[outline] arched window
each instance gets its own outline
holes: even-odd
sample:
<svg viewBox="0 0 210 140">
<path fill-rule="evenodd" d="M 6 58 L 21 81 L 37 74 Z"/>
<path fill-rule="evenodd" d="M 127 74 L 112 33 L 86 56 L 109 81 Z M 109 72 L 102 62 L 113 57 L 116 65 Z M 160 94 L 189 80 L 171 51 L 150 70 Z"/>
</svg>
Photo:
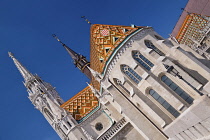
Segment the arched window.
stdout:
<svg viewBox="0 0 210 140">
<path fill-rule="evenodd" d="M 126 75 L 132 80 L 136 83 L 138 84 L 142 79 L 137 73 L 128 66 L 126 65 L 121 65 L 121 71 Z"/>
<path fill-rule="evenodd" d="M 54 118 L 50 111 L 46 108 L 45 107 L 44 112 L 48 117 L 49 118 L 52 120 L 54 120 Z"/>
<path fill-rule="evenodd" d="M 150 68 L 154 66 L 154 64 L 152 63 L 146 58 L 138 51 L 132 51 L 132 55 L 135 60 L 145 68 L 148 70 L 152 69 Z"/>
<path fill-rule="evenodd" d="M 163 40 L 163 38 L 157 35 L 154 35 L 156 39 L 161 40 Z"/>
<path fill-rule="evenodd" d="M 150 40 L 145 40 L 144 42 L 147 47 L 153 50 L 161 56 L 162 56 L 166 55 L 155 46 L 154 45 Z"/>
<path fill-rule="evenodd" d="M 179 116 L 181 114 L 173 107 L 164 99 L 155 91 L 152 89 L 150 91 L 149 89 L 149 94 L 158 102 L 168 111 L 172 114 L 175 118 Z"/>
<path fill-rule="evenodd" d="M 165 75 L 161 77 L 161 80 L 171 89 L 183 99 L 187 102 L 187 103 L 192 104 L 192 103 L 194 99 L 189 95 L 182 89 L 177 85 L 170 79 L 166 76 Z"/>
</svg>

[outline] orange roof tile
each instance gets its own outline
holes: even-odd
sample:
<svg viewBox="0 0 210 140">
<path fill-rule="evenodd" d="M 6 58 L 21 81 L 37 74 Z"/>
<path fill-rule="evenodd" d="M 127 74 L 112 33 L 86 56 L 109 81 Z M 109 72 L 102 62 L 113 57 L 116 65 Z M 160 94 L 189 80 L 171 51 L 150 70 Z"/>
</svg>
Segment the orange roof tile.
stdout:
<svg viewBox="0 0 210 140">
<path fill-rule="evenodd" d="M 89 86 L 88 86 L 82 90 L 69 100 L 60 106 L 63 108 L 68 111 L 72 115 L 75 120 L 79 121 L 89 114 L 92 111 L 99 106 L 99 102 L 97 98 L 98 97 L 95 97 L 91 90 Z"/>
<path fill-rule="evenodd" d="M 105 65 L 111 54 L 112 54 L 116 47 L 118 47 L 127 37 L 128 36 L 137 30 L 144 27 L 139 26 L 135 27 L 128 26 L 114 25 L 109 25 L 95 24 L 91 26 L 90 33 L 90 42 L 91 46 L 90 55 L 90 65 L 92 69 L 100 73 L 102 73 Z M 95 88 L 99 90 L 100 89 L 100 85 L 93 77 L 91 82 Z"/>
<path fill-rule="evenodd" d="M 129 35 L 138 29 L 143 27 L 134 27 L 126 26 L 108 25 L 95 24 L 91 26 L 90 36 L 91 50 L 91 56 L 90 60 L 91 64 L 91 68 L 101 73 L 103 70 L 105 64 L 109 57 L 112 53 L 115 48 Z"/>
<path fill-rule="evenodd" d="M 201 30 L 206 26 L 207 22 L 208 21 L 200 16 L 202 15 L 192 13 L 192 14 L 187 15 L 181 27 L 176 36 L 176 38 L 179 43 L 189 45 L 193 43 L 191 39 L 188 38 L 191 37 L 196 38 L 196 40 L 200 40 L 202 36 L 202 35 L 203 34 L 198 31 Z"/>
</svg>

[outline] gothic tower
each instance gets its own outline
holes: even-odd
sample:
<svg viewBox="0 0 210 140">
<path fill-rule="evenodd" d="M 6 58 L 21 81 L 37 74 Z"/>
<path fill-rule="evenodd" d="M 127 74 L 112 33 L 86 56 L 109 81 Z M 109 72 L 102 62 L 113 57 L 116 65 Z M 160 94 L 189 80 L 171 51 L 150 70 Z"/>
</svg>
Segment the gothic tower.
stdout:
<svg viewBox="0 0 210 140">
<path fill-rule="evenodd" d="M 10 51 L 9 55 L 13 60 L 17 68 L 21 74 L 24 79 L 24 84 L 27 89 L 27 91 L 29 95 L 28 97 L 32 103 L 35 107 L 37 109 L 41 112 L 46 119 L 53 128 L 63 140 L 68 140 L 68 133 L 74 128 L 77 123 L 73 117 L 64 109 L 60 107 L 64 102 L 55 89 L 52 85 L 42 80 L 38 75 L 34 75 L 29 72 L 14 56 Z"/>
<path fill-rule="evenodd" d="M 71 49 L 66 45 L 62 42 L 61 41 L 55 34 L 51 35 L 56 39 L 58 39 L 56 40 L 62 44 L 62 45 L 67 51 L 73 60 L 74 61 L 74 65 L 78 68 L 90 79 L 91 79 L 91 74 L 89 69 L 87 68 L 90 66 L 90 62 L 86 59 L 86 57 L 82 55 L 77 53 Z"/>
</svg>

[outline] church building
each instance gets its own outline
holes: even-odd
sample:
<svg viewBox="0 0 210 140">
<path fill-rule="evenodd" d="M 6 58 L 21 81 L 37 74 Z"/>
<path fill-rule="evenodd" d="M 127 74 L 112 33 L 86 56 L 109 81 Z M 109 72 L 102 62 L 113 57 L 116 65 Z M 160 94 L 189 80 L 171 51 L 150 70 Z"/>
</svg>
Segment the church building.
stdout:
<svg viewBox="0 0 210 140">
<path fill-rule="evenodd" d="M 185 8 L 182 8 L 183 11 L 171 34 L 175 40 L 176 41 L 180 44 L 184 44 L 198 53 L 198 54 L 207 59 L 210 60 L 210 7 L 210 1 L 208 0 L 198 0 L 200 1 L 194 0 L 189 0 Z M 210 68 L 210 64 L 206 64 L 209 65 Z"/>
<path fill-rule="evenodd" d="M 62 140 L 168 140 L 181 140 L 210 139 L 210 68 L 203 64 L 200 60 L 204 58 L 194 51 L 170 38 L 165 39 L 155 32 L 152 27 L 134 26 L 105 25 L 99 24 L 92 24 L 90 30 L 90 62 L 84 56 L 74 51 L 65 44 L 55 35 L 52 36 L 59 41 L 73 60 L 76 67 L 90 79 L 90 83 L 68 101 L 64 101 L 53 87 L 38 76 L 31 73 L 18 61 L 12 53 L 9 54 L 24 79 L 24 84 L 27 90 L 29 98 L 36 109 L 40 111 Z"/>
</svg>

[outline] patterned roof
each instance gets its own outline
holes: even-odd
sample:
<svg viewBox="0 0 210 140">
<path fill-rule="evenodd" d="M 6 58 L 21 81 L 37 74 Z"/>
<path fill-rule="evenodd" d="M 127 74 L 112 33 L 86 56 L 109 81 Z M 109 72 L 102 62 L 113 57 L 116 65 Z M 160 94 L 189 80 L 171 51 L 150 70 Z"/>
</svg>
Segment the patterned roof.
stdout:
<svg viewBox="0 0 210 140">
<path fill-rule="evenodd" d="M 91 48 L 91 52 L 90 56 L 91 68 L 99 72 L 100 73 L 102 72 L 106 62 L 113 51 L 126 37 L 138 29 L 143 27 L 120 26 L 112 25 L 107 25 L 95 24 L 91 26 L 90 37 Z"/>
<path fill-rule="evenodd" d="M 90 39 L 91 45 L 91 59 L 90 57 L 91 68 L 99 72 L 100 73 L 102 72 L 107 60 L 117 46 L 128 36 L 134 32 L 138 29 L 143 28 L 141 27 L 120 26 L 112 25 L 107 25 L 95 24 L 91 26 L 91 35 Z M 82 90 L 69 100 L 62 105 L 60 106 L 63 108 L 69 112 L 70 112 L 73 117 L 79 122 L 88 115 L 88 114 L 99 106 L 99 102 L 92 92 L 89 86 L 88 86 Z M 92 78 L 92 83 L 94 88 L 98 89 L 100 88 L 100 84 Z"/>
<path fill-rule="evenodd" d="M 91 90 L 89 86 L 88 86 L 82 90 L 69 100 L 60 106 L 63 108 L 68 111 L 72 115 L 75 120 L 79 121 L 83 119 L 86 116 L 92 111 L 98 107 L 99 106 L 99 102 L 97 98 L 98 97 L 95 97 Z"/>
<path fill-rule="evenodd" d="M 195 14 L 190 14 L 186 16 L 185 20 L 182 25 L 177 35 L 176 36 L 177 41 L 182 44 L 185 44 L 190 46 L 194 44 L 194 42 L 190 39 L 192 38 L 197 41 L 200 42 L 203 37 L 203 36 L 202 32 L 199 31 L 203 30 L 206 26 L 207 24 L 207 20 L 200 16 L 201 15 Z"/>
<path fill-rule="evenodd" d="M 179 31 L 180 30 L 183 23 L 186 18 L 186 17 L 188 14 L 187 12 L 191 13 L 195 13 L 203 15 L 210 16 L 210 1 L 208 0 L 189 0 L 187 3 L 186 7 L 185 7 L 183 12 L 182 13 L 173 30 L 171 34 L 174 37 L 176 37 Z"/>
</svg>

